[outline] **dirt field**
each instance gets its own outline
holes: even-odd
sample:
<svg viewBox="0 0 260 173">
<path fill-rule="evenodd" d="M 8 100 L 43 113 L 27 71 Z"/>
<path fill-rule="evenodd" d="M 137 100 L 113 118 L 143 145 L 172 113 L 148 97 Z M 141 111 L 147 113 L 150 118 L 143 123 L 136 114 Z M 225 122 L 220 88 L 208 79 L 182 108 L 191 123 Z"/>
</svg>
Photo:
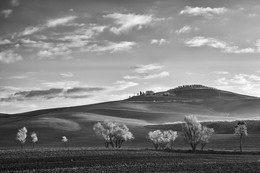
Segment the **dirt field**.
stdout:
<svg viewBox="0 0 260 173">
<path fill-rule="evenodd" d="M 69 148 L 65 149 L 59 148 L 42 149 L 13 150 L 0 150 L 0 168 L 1 172 L 62 172 L 183 172 L 214 172 L 249 172 L 251 173 L 260 171 L 260 155 L 244 154 L 220 154 L 198 153 L 182 153 L 134 149 L 112 150 L 95 149 L 85 148 Z"/>
</svg>

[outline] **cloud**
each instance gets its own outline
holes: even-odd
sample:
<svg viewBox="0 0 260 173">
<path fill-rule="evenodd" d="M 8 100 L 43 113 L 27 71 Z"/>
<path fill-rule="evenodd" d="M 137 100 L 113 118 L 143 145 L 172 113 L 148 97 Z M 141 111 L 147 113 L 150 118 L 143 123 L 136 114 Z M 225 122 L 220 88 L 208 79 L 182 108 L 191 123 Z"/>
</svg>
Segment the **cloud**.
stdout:
<svg viewBox="0 0 260 173">
<path fill-rule="evenodd" d="M 129 75 L 123 76 L 124 79 L 129 80 L 135 79 L 138 80 L 147 80 L 157 78 L 161 78 L 166 77 L 170 75 L 170 73 L 166 71 L 157 71 L 164 68 L 164 66 L 157 64 L 148 64 L 146 65 L 139 65 L 132 67 L 133 71 L 136 74 L 132 75 Z"/>
<path fill-rule="evenodd" d="M 71 51 L 66 45 L 60 44 L 56 44 L 58 45 L 54 45 L 53 47 L 48 47 L 47 49 L 41 50 L 37 53 L 37 56 L 41 58 L 52 58 L 56 56 L 62 56 L 67 55 L 71 53 Z"/>
<path fill-rule="evenodd" d="M 11 44 L 12 42 L 8 39 L 0 39 L 0 45 L 2 45 Z"/>
<path fill-rule="evenodd" d="M 144 76 L 144 79 L 148 79 L 161 78 L 169 76 L 170 74 L 171 73 L 165 71 L 157 74 L 151 74 Z"/>
<path fill-rule="evenodd" d="M 234 53 L 238 54 L 243 53 L 256 53 L 256 50 L 253 48 L 242 48 L 242 49 L 237 46 L 233 46 L 228 43 L 224 41 L 219 40 L 214 38 L 210 38 L 198 36 L 190 39 L 187 39 L 184 43 L 189 47 L 199 47 L 206 46 L 214 48 L 219 49 L 223 52 L 226 53 Z"/>
<path fill-rule="evenodd" d="M 106 88 L 96 87 L 72 87 L 72 88 L 65 89 L 67 88 L 59 88 L 41 89 L 35 90 L 21 91 L 17 91 L 11 94 L 9 91 L 9 95 L 4 97 L 1 97 L 0 100 L 2 102 L 23 101 L 26 100 L 45 100 L 57 98 L 69 98 L 73 99 L 78 98 L 88 98 L 92 96 L 96 92 L 104 91 L 105 89 Z"/>
<path fill-rule="evenodd" d="M 125 90 L 125 89 L 139 85 L 138 83 L 129 81 L 125 81 L 121 80 L 122 81 L 118 81 L 114 83 L 115 85 L 115 89 L 118 90 Z"/>
<path fill-rule="evenodd" d="M 206 7 L 207 8 L 201 7 L 194 7 L 186 6 L 184 10 L 180 11 L 180 13 L 178 14 L 182 15 L 197 16 L 212 17 L 214 15 L 222 14 L 228 11 L 227 10 L 225 7 L 218 8 L 214 8 Z"/>
<path fill-rule="evenodd" d="M 6 50 L 1 52 L 0 53 L 0 62 L 7 63 L 5 64 L 12 63 L 13 63 L 17 61 L 21 61 L 23 59 L 22 56 L 16 53 L 12 50 Z"/>
<path fill-rule="evenodd" d="M 12 76 L 7 79 L 25 79 L 30 77 L 25 75 L 24 75 L 21 75 L 17 76 Z"/>
<path fill-rule="evenodd" d="M 2 10 L 0 14 L 4 16 L 4 18 L 8 18 L 13 12 L 13 10 L 11 9 L 4 9 L 6 10 Z"/>
<path fill-rule="evenodd" d="M 80 85 L 80 82 L 78 81 L 60 81 L 56 82 L 43 82 L 42 84 L 48 87 L 53 88 L 71 88 L 76 87 Z"/>
<path fill-rule="evenodd" d="M 150 43 L 152 44 L 156 44 L 161 45 L 169 44 L 170 42 L 165 39 L 161 38 L 163 39 L 156 40 L 158 39 L 152 39 Z"/>
<path fill-rule="evenodd" d="M 191 32 L 192 29 L 191 26 L 186 26 L 188 25 L 184 26 L 178 30 L 175 31 L 176 34 L 182 34 Z"/>
<path fill-rule="evenodd" d="M 229 74 L 229 72 L 223 71 L 215 71 L 212 73 L 219 75 L 225 75 Z"/>
<path fill-rule="evenodd" d="M 89 92 L 100 91 L 104 90 L 104 88 L 98 87 L 73 87 L 75 88 L 67 89 L 67 91 L 65 92 L 69 93 L 84 92 Z"/>
<path fill-rule="evenodd" d="M 116 43 L 112 42 L 108 42 L 104 45 L 99 45 L 95 44 L 86 48 L 85 50 L 84 48 L 84 51 L 93 52 L 108 52 L 113 53 L 123 51 L 128 51 L 132 49 L 136 44 L 137 43 L 133 42 L 124 41 L 122 42 Z"/>
<path fill-rule="evenodd" d="M 45 28 L 33 26 L 29 26 L 31 27 L 27 27 L 23 30 L 25 31 L 22 31 L 19 35 L 19 36 L 23 36 L 30 35 L 39 31 L 43 30 Z"/>
<path fill-rule="evenodd" d="M 20 2 L 19 4 L 19 0 L 11 0 L 10 3 L 10 5 L 15 6 L 13 7 L 19 6 Z"/>
<path fill-rule="evenodd" d="M 251 95 L 260 96 L 260 77 L 259 75 L 251 74 L 247 74 L 239 73 L 241 74 L 236 74 L 232 76 L 228 77 L 222 77 L 218 79 L 215 81 L 217 85 L 219 85 L 220 88 L 227 89 L 237 92 L 237 91 L 242 93 Z"/>
<path fill-rule="evenodd" d="M 102 16 L 105 18 L 110 18 L 114 20 L 114 23 L 118 26 L 114 27 L 111 27 L 111 31 L 116 34 L 119 34 L 130 31 L 131 29 L 136 28 L 139 30 L 143 28 L 143 26 L 150 24 L 153 20 L 153 19 L 152 15 L 141 15 L 130 13 L 128 14 L 115 13 L 106 15 Z"/>
<path fill-rule="evenodd" d="M 69 77 L 73 77 L 74 75 L 74 74 L 70 72 L 65 72 L 67 73 L 62 73 L 60 74 L 61 76 L 66 78 Z"/>
<path fill-rule="evenodd" d="M 46 25 L 48 27 L 55 27 L 61 25 L 63 25 L 72 21 L 78 17 L 76 16 L 69 16 L 65 17 L 54 19 L 49 20 Z"/>
<path fill-rule="evenodd" d="M 150 71 L 157 70 L 159 70 L 165 67 L 163 65 L 155 64 L 148 64 L 146 65 L 138 65 L 134 67 L 133 68 L 136 73 L 146 73 Z"/>
<path fill-rule="evenodd" d="M 17 35 L 21 36 L 25 36 L 33 34 L 37 32 L 45 30 L 47 28 L 58 27 L 56 26 L 64 25 L 76 19 L 78 17 L 76 16 L 69 16 L 65 17 L 53 19 L 48 20 L 45 24 L 36 26 L 30 26 L 25 28 L 22 32 Z"/>
</svg>

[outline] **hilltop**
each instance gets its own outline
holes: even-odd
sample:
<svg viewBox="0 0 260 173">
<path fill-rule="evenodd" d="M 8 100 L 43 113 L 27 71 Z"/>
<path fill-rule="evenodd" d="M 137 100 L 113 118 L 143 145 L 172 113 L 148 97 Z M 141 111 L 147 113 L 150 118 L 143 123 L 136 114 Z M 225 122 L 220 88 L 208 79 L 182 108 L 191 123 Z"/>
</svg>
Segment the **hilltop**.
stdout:
<svg viewBox="0 0 260 173">
<path fill-rule="evenodd" d="M 39 145 L 50 146 L 60 146 L 61 135 L 66 135 L 69 139 L 71 146 L 103 146 L 102 140 L 96 137 L 92 129 L 93 125 L 98 121 L 110 120 L 125 123 L 133 133 L 136 139 L 126 145 L 131 146 L 151 146 L 146 137 L 149 130 L 154 129 L 151 125 L 169 124 L 183 121 L 184 115 L 193 114 L 197 116 L 199 120 L 204 121 L 234 120 L 241 119 L 254 119 L 259 117 L 260 107 L 260 99 L 256 97 L 248 96 L 199 85 L 192 85 L 190 86 L 184 86 L 169 90 L 156 93 L 143 94 L 129 98 L 125 100 L 88 105 L 41 110 L 9 115 L 4 114 L 0 116 L 0 136 L 2 136 L 0 143 L 0 147 L 7 146 L 16 146 L 20 144 L 14 139 L 18 128 L 26 126 L 30 132 L 35 131 L 39 134 Z M 224 126 L 228 128 L 227 130 L 219 128 L 223 132 L 231 132 L 230 127 L 234 125 Z M 259 132 L 259 128 L 252 128 L 255 134 Z M 180 139 L 180 146 L 184 146 Z M 165 126 L 159 128 L 165 129 Z M 228 136 L 231 138 L 234 136 Z"/>
</svg>

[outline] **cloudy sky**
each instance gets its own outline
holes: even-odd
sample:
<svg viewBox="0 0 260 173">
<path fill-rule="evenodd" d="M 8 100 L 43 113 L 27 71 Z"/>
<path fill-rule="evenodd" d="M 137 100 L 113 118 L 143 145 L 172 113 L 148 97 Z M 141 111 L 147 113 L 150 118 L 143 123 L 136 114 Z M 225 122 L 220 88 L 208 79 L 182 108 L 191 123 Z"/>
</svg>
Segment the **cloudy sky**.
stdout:
<svg viewBox="0 0 260 173">
<path fill-rule="evenodd" d="M 152 90 L 156 91 L 167 90 L 185 84 L 200 84 L 249 95 L 260 96 L 260 5 L 259 0 L 166 0 L 159 1 L 147 0 L 50 0 L 0 0 L 0 112 L 14 113 L 46 108 L 79 105 L 127 98 L 140 91 Z"/>
</svg>

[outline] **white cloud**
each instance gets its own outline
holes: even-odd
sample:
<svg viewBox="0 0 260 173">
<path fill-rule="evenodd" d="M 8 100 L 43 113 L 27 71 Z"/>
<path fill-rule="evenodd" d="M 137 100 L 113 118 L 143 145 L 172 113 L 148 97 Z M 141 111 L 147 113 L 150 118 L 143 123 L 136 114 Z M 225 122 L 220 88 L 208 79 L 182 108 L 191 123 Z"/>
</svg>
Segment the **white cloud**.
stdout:
<svg viewBox="0 0 260 173">
<path fill-rule="evenodd" d="M 23 36 L 30 35 L 39 31 L 43 30 L 44 29 L 40 27 L 30 26 L 31 27 L 26 27 L 24 31 L 19 34 L 19 36 Z"/>
<path fill-rule="evenodd" d="M 214 48 L 219 49 L 223 52 L 226 53 L 238 53 L 236 54 L 243 53 L 256 53 L 256 50 L 253 48 L 242 48 L 242 49 L 237 46 L 233 46 L 228 43 L 224 41 L 219 40 L 214 38 L 210 38 L 198 36 L 190 39 L 187 39 L 184 43 L 189 47 L 199 47 L 206 46 Z"/>
<path fill-rule="evenodd" d="M 68 16 L 66 17 L 54 19 L 49 20 L 46 25 L 48 27 L 55 27 L 61 25 L 63 25 L 72 21 L 78 17 L 75 16 Z"/>
<path fill-rule="evenodd" d="M 26 27 L 20 34 L 19 32 L 19 36 L 23 36 L 30 35 L 43 30 L 47 28 L 55 27 L 60 25 L 64 25 L 72 21 L 78 17 L 76 16 L 69 16 L 65 17 L 59 18 L 49 20 L 46 24 L 37 26 L 32 26 Z"/>
<path fill-rule="evenodd" d="M 124 32 L 127 32 L 132 29 L 136 27 L 138 29 L 142 29 L 143 26 L 150 24 L 153 20 L 153 19 L 152 15 L 144 15 L 130 14 L 112 13 L 114 14 L 109 14 L 102 17 L 114 19 L 115 21 L 114 23 L 119 26 L 113 27 L 111 27 L 111 31 L 116 34 L 120 34 Z"/>
<path fill-rule="evenodd" d="M 169 76 L 170 74 L 171 73 L 165 71 L 160 73 L 154 74 L 150 74 L 146 76 L 144 76 L 144 79 L 148 79 L 161 78 Z"/>
<path fill-rule="evenodd" d="M 167 40 L 162 38 L 163 39 L 156 40 L 158 39 L 152 39 L 150 43 L 152 44 L 156 44 L 161 45 L 169 44 L 169 40 L 168 42 Z"/>
<path fill-rule="evenodd" d="M 25 79 L 30 77 L 25 75 L 24 75 L 21 75 L 17 76 L 12 76 L 7 79 Z"/>
<path fill-rule="evenodd" d="M 133 87 L 139 85 L 138 83 L 129 81 L 118 81 L 114 83 L 115 85 L 115 89 L 118 90 L 124 90 L 130 87 Z"/>
<path fill-rule="evenodd" d="M 218 8 L 214 8 L 206 7 L 207 8 L 201 7 L 194 7 L 186 6 L 184 10 L 180 11 L 179 15 L 180 14 L 183 14 L 191 16 L 201 16 L 210 17 L 214 15 L 215 14 L 222 14 L 228 11 L 227 10 L 225 7 Z"/>
<path fill-rule="evenodd" d="M 225 75 L 229 74 L 229 72 L 223 71 L 215 71 L 212 73 L 220 75 Z"/>
<path fill-rule="evenodd" d="M 145 65 L 138 65 L 134 67 L 133 68 L 135 72 L 140 73 L 146 73 L 153 70 L 158 70 L 163 68 L 164 66 L 157 64 L 149 64 Z"/>
<path fill-rule="evenodd" d="M 136 44 L 137 43 L 133 42 L 124 41 L 122 42 L 117 43 L 111 42 L 106 43 L 108 44 L 103 45 L 99 45 L 95 44 L 86 48 L 85 50 L 84 48 L 84 51 L 95 52 L 108 52 L 113 53 L 121 51 L 128 51 L 132 49 Z"/>
<path fill-rule="evenodd" d="M 16 53 L 12 50 L 4 50 L 6 51 L 0 52 L 0 62 L 7 63 L 13 63 L 17 61 L 21 61 L 22 60 L 22 56 Z"/>
<path fill-rule="evenodd" d="M 19 6 L 19 0 L 11 0 L 10 3 L 11 5 L 15 7 L 18 6 Z"/>
<path fill-rule="evenodd" d="M 80 86 L 80 82 L 78 81 L 59 81 L 57 82 L 43 82 L 42 84 L 50 88 L 61 88 L 66 89 Z"/>
<path fill-rule="evenodd" d="M 157 78 L 161 78 L 169 76 L 170 74 L 169 72 L 165 71 L 158 72 L 158 70 L 161 70 L 164 66 L 157 64 L 149 64 L 147 65 L 138 65 L 134 67 L 133 68 L 133 69 L 136 74 L 132 75 L 129 75 L 123 76 L 124 79 L 129 80 L 135 79 L 136 80 L 147 80 Z"/>
<path fill-rule="evenodd" d="M 66 45 L 62 44 L 56 44 L 58 45 L 53 45 L 53 47 L 48 47 L 47 49 L 41 50 L 37 53 L 37 56 L 41 58 L 52 58 L 56 56 L 62 56 L 67 55 L 71 53 L 71 51 Z"/>
<path fill-rule="evenodd" d="M 0 39 L 0 45 L 3 45 L 12 43 L 10 40 L 6 39 Z"/>
<path fill-rule="evenodd" d="M 0 14 L 4 16 L 4 18 L 7 18 L 12 14 L 13 10 L 11 9 L 4 9 L 6 10 L 2 10 Z"/>
<path fill-rule="evenodd" d="M 74 75 L 74 74 L 70 72 L 65 72 L 67 73 L 62 73 L 60 74 L 61 76 L 66 78 L 69 77 L 73 77 Z"/>
<path fill-rule="evenodd" d="M 253 74 L 244 74 L 240 73 L 242 74 L 237 74 L 228 78 L 226 77 L 222 77 L 216 80 L 216 84 L 218 84 L 220 88 L 232 90 L 232 91 L 250 95 L 260 96 L 260 76 Z"/>
<path fill-rule="evenodd" d="M 188 25 L 184 26 L 178 30 L 175 31 L 176 34 L 180 34 L 187 33 L 191 32 L 192 29 L 191 26 L 186 26 Z"/>
</svg>

